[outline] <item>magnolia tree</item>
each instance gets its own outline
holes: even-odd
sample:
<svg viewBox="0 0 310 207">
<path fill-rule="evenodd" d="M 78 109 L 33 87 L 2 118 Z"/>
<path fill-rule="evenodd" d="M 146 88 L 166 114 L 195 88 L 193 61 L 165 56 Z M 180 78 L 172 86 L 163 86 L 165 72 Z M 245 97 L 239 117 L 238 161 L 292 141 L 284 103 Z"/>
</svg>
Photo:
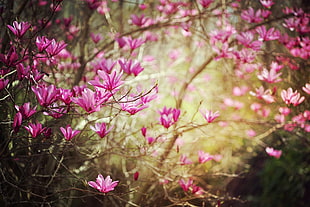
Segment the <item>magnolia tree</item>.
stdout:
<svg viewBox="0 0 310 207">
<path fill-rule="evenodd" d="M 1 2 L 1 54 L 0 87 L 1 123 L 1 169 L 1 203 L 6 206 L 26 205 L 37 206 L 100 206 L 160 206 L 171 205 L 206 206 L 221 206 L 232 200 L 246 201 L 232 196 L 224 190 L 227 182 L 246 170 L 246 160 L 263 151 L 271 159 L 281 159 L 293 139 L 309 148 L 310 117 L 309 104 L 310 84 L 308 67 L 310 54 L 309 23 L 310 14 L 299 7 L 298 3 L 291 5 L 287 2 L 269 0 L 251 1 L 217 1 L 213 0 L 179 1 L 166 0 L 154 1 L 54 0 L 8 1 Z M 277 140 L 270 138 L 271 134 L 287 133 Z"/>
</svg>

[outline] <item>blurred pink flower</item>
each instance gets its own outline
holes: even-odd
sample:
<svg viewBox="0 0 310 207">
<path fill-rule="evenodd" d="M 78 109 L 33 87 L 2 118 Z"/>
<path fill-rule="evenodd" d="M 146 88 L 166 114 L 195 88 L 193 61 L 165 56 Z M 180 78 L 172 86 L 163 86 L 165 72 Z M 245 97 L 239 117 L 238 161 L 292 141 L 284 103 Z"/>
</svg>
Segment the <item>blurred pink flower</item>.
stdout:
<svg viewBox="0 0 310 207">
<path fill-rule="evenodd" d="M 261 11 L 260 9 L 255 12 L 253 8 L 251 7 L 247 10 L 243 10 L 241 13 L 241 18 L 249 23 L 259 23 L 264 20 L 261 17 Z"/>
<path fill-rule="evenodd" d="M 198 160 L 200 164 L 201 162 L 201 164 L 211 160 L 213 159 L 213 156 L 208 153 L 202 152 L 204 151 L 199 150 L 198 153 Z"/>
<path fill-rule="evenodd" d="M 138 171 L 134 173 L 133 177 L 135 181 L 137 181 L 139 177 L 139 172 Z"/>
<path fill-rule="evenodd" d="M 254 41 L 254 36 L 253 32 L 249 31 L 245 32 L 243 32 L 239 34 L 236 35 L 236 38 L 240 44 L 244 45 L 245 47 L 250 48 L 256 51 L 260 50 L 263 43 L 261 42 L 263 41 L 255 40 Z"/>
<path fill-rule="evenodd" d="M 306 83 L 306 84 L 303 88 L 302 86 L 303 91 L 304 91 L 308 94 L 310 94 L 310 83 Z M 0 88 L 1 90 L 1 86 Z"/>
<path fill-rule="evenodd" d="M 107 193 L 114 190 L 114 189 L 118 184 L 119 181 L 113 181 L 112 183 L 112 179 L 108 175 L 105 179 L 101 174 L 99 174 L 96 180 L 96 182 L 92 181 L 90 181 L 89 180 L 88 185 L 94 188 L 103 193 Z"/>
<path fill-rule="evenodd" d="M 193 180 L 191 179 L 190 179 L 186 181 L 184 179 L 180 179 L 179 182 L 180 185 L 184 191 L 188 191 L 189 189 L 193 184 Z"/>
<path fill-rule="evenodd" d="M 282 151 L 280 150 L 276 150 L 270 147 L 266 147 L 266 149 L 265 150 L 268 155 L 271 156 L 278 158 L 280 158 L 282 154 Z"/>
<path fill-rule="evenodd" d="M 214 0 L 199 0 L 199 3 L 202 7 L 207 8 L 209 7 L 211 3 L 213 3 Z"/>
<path fill-rule="evenodd" d="M 250 130 L 246 130 L 246 133 L 248 137 L 255 137 L 256 136 L 256 132 L 252 129 L 248 129 Z"/>
<path fill-rule="evenodd" d="M 183 165 L 188 165 L 194 163 L 184 154 L 183 153 L 180 157 L 180 164 Z"/>
<path fill-rule="evenodd" d="M 291 111 L 291 109 L 287 107 L 280 107 L 279 110 L 279 112 L 285 116 L 287 116 Z"/>
<path fill-rule="evenodd" d="M 255 92 L 250 91 L 250 95 L 256 96 L 258 99 L 262 99 L 266 101 L 267 103 L 271 103 L 275 102 L 275 96 L 274 98 L 273 93 L 271 89 L 267 89 L 266 92 L 263 86 L 259 86 L 261 87 L 255 89 Z"/>
<path fill-rule="evenodd" d="M 266 41 L 275 40 L 280 38 L 280 32 L 279 30 L 275 30 L 275 28 L 271 28 L 267 31 L 266 27 L 263 25 L 264 26 L 260 26 L 255 29 L 259 36 L 258 40 L 262 41 Z"/>
<path fill-rule="evenodd" d="M 273 0 L 260 0 L 261 4 L 266 8 L 270 8 L 274 3 Z"/>
<path fill-rule="evenodd" d="M 8 79 L 4 79 L 0 78 L 0 90 L 4 89 L 7 85 L 9 81 Z"/>
</svg>

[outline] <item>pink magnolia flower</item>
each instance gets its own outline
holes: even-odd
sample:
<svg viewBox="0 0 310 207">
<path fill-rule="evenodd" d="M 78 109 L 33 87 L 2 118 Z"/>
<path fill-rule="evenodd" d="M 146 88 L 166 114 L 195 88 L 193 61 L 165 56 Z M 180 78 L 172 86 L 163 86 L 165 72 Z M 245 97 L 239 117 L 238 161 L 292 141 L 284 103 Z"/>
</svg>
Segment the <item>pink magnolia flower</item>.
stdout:
<svg viewBox="0 0 310 207">
<path fill-rule="evenodd" d="M 179 109 L 167 108 L 166 109 L 166 105 L 159 113 L 161 115 L 160 120 L 160 124 L 166 128 L 168 129 L 169 127 L 177 122 L 179 118 L 180 114 L 181 111 Z"/>
<path fill-rule="evenodd" d="M 42 128 L 42 124 L 40 123 L 30 123 L 29 125 L 24 127 L 31 135 L 34 139 L 35 138 L 39 135 L 47 128 L 43 127 L 45 128 Z"/>
<path fill-rule="evenodd" d="M 71 126 L 69 125 L 67 125 L 66 128 L 60 127 L 60 129 L 66 140 L 69 141 L 75 136 L 81 132 L 78 130 L 72 130 Z"/>
<path fill-rule="evenodd" d="M 269 71 L 265 68 L 264 68 L 262 72 L 259 74 L 257 76 L 259 80 L 262 80 L 268 83 L 275 83 L 283 81 L 281 80 L 283 79 L 279 78 L 282 74 L 281 72 L 279 73 L 276 72 L 276 70 L 271 68 Z"/>
<path fill-rule="evenodd" d="M 201 164 L 211 160 L 213 159 L 213 156 L 208 153 L 202 152 L 204 151 L 199 150 L 198 153 L 198 160 L 200 164 L 201 162 Z"/>
<path fill-rule="evenodd" d="M 261 41 L 257 40 L 254 40 L 253 42 L 254 36 L 253 32 L 249 31 L 246 32 L 242 32 L 241 34 L 238 34 L 237 33 L 236 38 L 241 45 L 242 43 L 245 47 L 250 48 L 256 51 L 260 50 L 263 43 Z"/>
<path fill-rule="evenodd" d="M 71 90 L 69 89 L 67 89 L 59 88 L 59 96 L 58 98 L 67 105 L 68 105 L 72 102 L 72 98 L 73 94 Z"/>
<path fill-rule="evenodd" d="M 189 189 L 193 184 L 193 180 L 191 179 L 190 179 L 186 181 L 184 179 L 180 179 L 179 182 L 180 185 L 184 191 L 188 191 Z"/>
<path fill-rule="evenodd" d="M 207 8 L 209 7 L 211 3 L 213 3 L 214 0 L 200 0 L 198 1 L 201 6 L 202 4 L 202 7 Z"/>
<path fill-rule="evenodd" d="M 22 114 L 19 112 L 17 112 L 14 117 L 14 118 L 12 126 L 15 133 L 17 133 L 19 129 L 22 124 Z"/>
<path fill-rule="evenodd" d="M 85 110 L 86 112 L 91 113 L 95 112 L 100 110 L 100 106 L 102 103 L 101 101 L 97 101 L 96 97 L 96 93 L 91 90 L 92 89 L 86 88 L 85 88 L 82 93 L 82 97 L 76 98 L 72 98 L 72 101 L 77 104 Z"/>
<path fill-rule="evenodd" d="M 135 76 L 136 76 L 144 70 L 144 69 L 137 60 L 127 60 L 129 61 L 123 60 L 119 60 L 118 62 L 120 65 L 122 70 L 126 73 L 130 75 L 133 74 Z"/>
<path fill-rule="evenodd" d="M 151 22 L 151 19 L 144 16 L 144 14 L 141 14 L 140 18 L 138 15 L 132 14 L 131 16 L 131 20 L 132 24 L 136 25 L 137 26 L 142 27 L 149 26 Z"/>
<path fill-rule="evenodd" d="M 41 36 L 37 36 L 36 41 L 36 43 L 35 41 L 37 47 L 39 51 L 39 52 L 43 52 L 51 43 L 51 40 L 50 40 L 44 36 L 40 37 Z"/>
<path fill-rule="evenodd" d="M 83 1 L 87 2 L 88 7 L 92 10 L 94 10 L 98 8 L 101 4 L 101 0 L 85 0 Z"/>
<path fill-rule="evenodd" d="M 256 112 L 260 109 L 261 109 L 262 105 L 259 103 L 253 102 L 255 103 L 252 103 L 250 107 L 251 109 L 252 110 Z"/>
<path fill-rule="evenodd" d="M 233 95 L 236 96 L 240 96 L 245 95 L 248 91 L 248 87 L 246 86 L 240 86 L 242 87 L 235 86 L 233 89 Z"/>
<path fill-rule="evenodd" d="M 117 62 L 118 61 L 111 60 L 113 59 L 107 59 L 104 58 L 100 59 L 100 61 L 92 65 L 94 66 L 96 71 L 101 70 L 105 71 L 106 73 L 111 74 L 112 71 Z"/>
<path fill-rule="evenodd" d="M 0 90 L 4 89 L 7 85 L 9 81 L 8 79 L 4 79 L 0 78 Z"/>
<path fill-rule="evenodd" d="M 180 164 L 183 165 L 188 165 L 194 163 L 184 154 L 183 153 L 180 157 Z"/>
<path fill-rule="evenodd" d="M 255 29 L 259 36 L 258 40 L 262 41 L 266 41 L 275 40 L 280 38 L 280 32 L 279 30 L 275 30 L 275 28 L 271 28 L 267 31 L 266 27 L 263 25 L 264 26 L 260 26 Z"/>
<path fill-rule="evenodd" d="M 57 89 L 56 89 L 55 85 L 51 85 L 47 87 L 43 85 L 38 85 L 40 86 L 34 86 L 31 88 L 32 90 L 35 94 L 40 105 L 46 107 L 50 105 L 55 101 L 57 100 L 59 94 L 59 90 Z"/>
<path fill-rule="evenodd" d="M 209 124 L 210 123 L 214 121 L 218 116 L 219 118 L 220 113 L 219 115 L 219 111 L 213 112 L 210 110 L 206 110 L 206 111 L 205 113 L 201 112 L 203 116 L 206 120 Z"/>
<path fill-rule="evenodd" d="M 96 180 L 96 182 L 92 181 L 90 181 L 89 180 L 88 185 L 94 188 L 103 193 L 107 193 L 114 190 L 114 189 L 118 184 L 119 181 L 113 181 L 112 183 L 112 179 L 108 175 L 104 180 L 104 177 L 100 174 L 99 174 Z"/>
<path fill-rule="evenodd" d="M 122 75 L 122 73 L 118 73 L 117 71 L 114 71 L 110 74 L 109 74 L 102 70 L 97 71 L 97 72 L 100 78 L 103 79 L 104 82 L 102 84 L 97 76 L 95 80 L 93 80 L 89 81 L 89 84 L 94 85 L 92 86 L 103 88 L 107 90 L 112 92 L 112 93 L 117 91 L 120 86 L 125 82 L 121 81 Z"/>
<path fill-rule="evenodd" d="M 28 118 L 34 114 L 35 112 L 36 114 L 36 107 L 37 109 L 36 105 L 35 107 L 31 109 L 30 106 L 30 102 L 28 102 L 26 103 L 21 106 L 19 106 L 15 105 L 16 110 L 22 114 L 23 118 L 27 119 Z"/>
<path fill-rule="evenodd" d="M 274 98 L 273 93 L 271 89 L 267 89 L 266 92 L 263 86 L 259 86 L 261 87 L 255 89 L 255 92 L 251 91 L 250 90 L 250 95 L 252 95 L 258 98 L 258 99 L 262 99 L 266 101 L 267 103 L 271 103 L 275 102 L 275 96 Z"/>
<path fill-rule="evenodd" d="M 67 45 L 67 44 L 62 41 L 60 42 L 56 42 L 55 38 L 54 40 L 53 38 L 50 42 L 50 43 L 45 49 L 45 50 L 50 56 L 54 56 L 60 53 Z"/>
<path fill-rule="evenodd" d="M 145 137 L 146 137 L 147 129 L 146 127 L 142 127 L 141 130 L 141 134 Z"/>
<path fill-rule="evenodd" d="M 101 34 L 99 32 L 98 34 L 90 33 L 90 36 L 93 42 L 96 44 L 102 40 L 103 38 Z"/>
<path fill-rule="evenodd" d="M 95 126 L 90 126 L 90 128 L 98 134 L 100 138 L 103 138 L 104 137 L 112 130 L 113 126 L 108 129 L 107 128 L 106 123 L 96 123 Z"/>
<path fill-rule="evenodd" d="M 126 100 L 124 102 L 120 103 L 120 105 L 123 111 L 126 111 L 132 115 L 133 115 L 142 110 L 148 107 L 148 105 L 142 102 L 141 99 L 137 99 L 137 100 L 130 98 L 126 98 Z"/>
<path fill-rule="evenodd" d="M 137 181 L 139 177 L 139 172 L 138 171 L 134 173 L 133 177 L 135 181 Z"/>
<path fill-rule="evenodd" d="M 97 9 L 97 12 L 102 15 L 103 15 L 109 12 L 110 10 L 110 8 L 108 8 L 107 1 L 102 1 Z"/>
<path fill-rule="evenodd" d="M 280 150 L 276 150 L 270 147 L 266 147 L 266 149 L 265 150 L 268 155 L 271 156 L 278 158 L 280 158 L 282 154 L 282 151 Z"/>
<path fill-rule="evenodd" d="M 9 50 L 6 54 L 0 54 L 0 61 L 4 63 L 5 65 L 9 67 L 18 65 L 18 64 L 24 60 L 25 59 L 21 60 L 18 60 L 18 55 L 16 51 L 16 48 L 13 46 L 11 46 Z M 4 73 L 5 75 L 4 71 L 0 70 L 0 75 Z"/>
<path fill-rule="evenodd" d="M 273 0 L 260 0 L 261 4 L 266 8 L 270 8 L 274 3 Z"/>
<path fill-rule="evenodd" d="M 13 26 L 9 25 L 6 26 L 13 32 L 16 37 L 21 38 L 22 38 L 27 31 L 31 26 L 31 24 L 27 22 L 23 22 L 19 23 L 16 21 L 14 21 L 13 24 Z"/>
<path fill-rule="evenodd" d="M 128 37 L 123 37 L 123 39 L 125 42 L 125 43 L 130 49 L 132 51 L 137 48 L 141 46 L 141 45 L 145 43 L 145 40 L 141 39 L 143 38 L 132 39 L 132 37 L 130 36 L 126 36 Z"/>
<path fill-rule="evenodd" d="M 144 10 L 148 8 L 148 5 L 146 4 L 139 4 L 139 8 L 142 10 Z"/>
<path fill-rule="evenodd" d="M 291 109 L 287 107 L 280 107 L 279 110 L 279 112 L 285 116 L 289 115 L 291 111 Z"/>
<path fill-rule="evenodd" d="M 241 14 L 241 18 L 246 21 L 250 23 L 259 23 L 264 20 L 261 17 L 261 11 L 260 9 L 255 12 L 253 8 L 251 7 L 247 10 L 243 10 Z"/>
<path fill-rule="evenodd" d="M 252 129 L 248 129 L 250 130 L 246 130 L 246 133 L 248 137 L 255 137 L 256 136 L 256 132 Z"/>
<path fill-rule="evenodd" d="M 310 94 L 310 83 L 306 83 L 306 84 L 303 88 L 302 86 L 303 91 L 304 91 L 308 94 Z M 0 88 L 1 90 L 1 85 Z"/>
<path fill-rule="evenodd" d="M 287 90 L 282 90 L 281 95 L 282 98 L 285 103 L 289 105 L 290 104 L 294 104 L 292 105 L 296 106 L 300 104 L 304 101 L 305 97 L 304 96 L 300 97 L 300 93 L 297 92 L 297 89 L 294 93 L 292 88 L 288 88 Z"/>
<path fill-rule="evenodd" d="M 212 48 L 218 55 L 215 59 L 216 61 L 221 59 L 222 58 L 232 58 L 234 57 L 233 52 L 233 48 L 229 47 L 229 44 L 226 42 L 222 44 L 221 48 L 216 47 L 218 46 L 213 46 Z"/>
</svg>

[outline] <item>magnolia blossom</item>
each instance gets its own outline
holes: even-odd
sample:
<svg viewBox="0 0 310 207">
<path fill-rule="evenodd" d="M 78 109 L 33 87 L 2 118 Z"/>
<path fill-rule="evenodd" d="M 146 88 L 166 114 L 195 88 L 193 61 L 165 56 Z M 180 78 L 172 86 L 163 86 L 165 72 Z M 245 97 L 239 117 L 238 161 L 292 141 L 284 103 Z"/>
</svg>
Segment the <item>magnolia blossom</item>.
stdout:
<svg viewBox="0 0 310 207">
<path fill-rule="evenodd" d="M 261 4 L 266 8 L 270 8 L 274 3 L 273 0 L 260 0 Z"/>
<path fill-rule="evenodd" d="M 80 133 L 80 131 L 76 130 L 72 130 L 71 126 L 69 125 L 67 125 L 66 128 L 60 127 L 60 129 L 62 133 L 67 141 L 71 140 L 73 137 Z"/>
<path fill-rule="evenodd" d="M 104 137 L 112 130 L 113 126 L 108 129 L 107 130 L 106 123 L 96 123 L 95 126 L 90 126 L 90 128 L 98 134 L 100 138 L 103 138 Z"/>
<path fill-rule="evenodd" d="M 269 83 L 276 83 L 281 81 L 283 80 L 279 77 L 283 74 L 281 73 L 277 73 L 276 70 L 272 69 L 271 69 L 268 71 L 265 67 L 262 72 L 258 75 L 257 76 L 259 80 L 262 80 Z"/>
<path fill-rule="evenodd" d="M 15 105 L 16 110 L 22 114 L 22 117 L 26 119 L 33 115 L 35 112 L 36 114 L 36 107 L 37 109 L 36 105 L 34 108 L 30 108 L 30 102 L 28 102 L 26 103 L 21 106 Z"/>
<path fill-rule="evenodd" d="M 285 103 L 289 105 L 290 104 L 294 104 L 292 105 L 296 106 L 303 102 L 305 98 L 304 96 L 300 97 L 300 93 L 297 92 L 297 89 L 294 93 L 292 88 L 288 88 L 287 90 L 282 90 L 281 95 L 282 98 Z"/>
<path fill-rule="evenodd" d="M 144 70 L 143 66 L 142 68 L 139 62 L 135 60 L 127 60 L 129 61 L 124 60 L 120 60 L 118 61 L 121 67 L 124 72 L 130 75 L 133 74 L 135 76 L 136 76 Z"/>
<path fill-rule="evenodd" d="M 251 7 L 247 10 L 243 10 L 241 13 L 241 18 L 246 21 L 250 23 L 261 23 L 259 22 L 263 21 L 263 18 L 261 16 L 262 13 L 260 9 L 255 12 L 253 8 Z"/>
<path fill-rule="evenodd" d="M 202 7 L 207 8 L 209 7 L 211 3 L 213 3 L 214 0 L 200 0 L 198 1 L 201 6 L 202 4 Z"/>
<path fill-rule="evenodd" d="M 0 91 L 6 87 L 9 81 L 8 79 L 4 79 L 0 78 Z"/>
<path fill-rule="evenodd" d="M 280 158 L 282 154 L 282 151 L 280 150 L 276 150 L 270 147 L 266 147 L 266 149 L 265 150 L 268 155 L 271 156 L 278 158 Z"/>
<path fill-rule="evenodd" d="M 194 163 L 184 154 L 183 153 L 180 157 L 180 164 L 182 165 L 186 165 Z"/>
<path fill-rule="evenodd" d="M 98 77 L 95 78 L 95 80 L 88 81 L 90 82 L 88 83 L 96 87 L 103 88 L 107 90 L 112 92 L 112 93 L 116 92 L 119 88 L 119 87 L 125 82 L 121 81 L 122 75 L 123 74 L 116 71 L 111 72 L 111 74 L 109 74 L 102 70 L 98 70 L 100 71 L 97 71 L 98 75 L 103 81 L 103 83 L 100 82 Z"/>
<path fill-rule="evenodd" d="M 268 103 L 272 103 L 275 102 L 275 96 L 274 98 L 273 93 L 271 89 L 267 89 L 266 92 L 263 86 L 259 86 L 261 87 L 255 89 L 255 92 L 251 91 L 250 90 L 250 95 L 257 97 L 258 99 L 262 99 Z"/>
<path fill-rule="evenodd" d="M 92 181 L 90 181 L 89 180 L 88 185 L 94 188 L 103 193 L 107 193 L 114 190 L 114 189 L 118 184 L 119 181 L 113 181 L 112 183 L 112 179 L 108 175 L 105 179 L 101 174 L 99 174 L 96 180 L 96 182 Z"/>
<path fill-rule="evenodd" d="M 92 89 L 86 88 L 85 88 L 82 93 L 82 97 L 76 98 L 72 98 L 72 101 L 77 104 L 85 110 L 86 112 L 91 113 L 96 112 L 100 110 L 100 104 L 102 104 L 102 102 L 101 101 L 97 101 L 97 97 L 96 93 L 91 90 Z"/>
<path fill-rule="evenodd" d="M 32 90 L 35 94 L 39 103 L 43 106 L 46 107 L 50 105 L 55 101 L 57 100 L 59 94 L 59 90 L 53 85 L 47 86 L 41 85 L 36 87 L 34 86 L 31 88 Z"/>
<path fill-rule="evenodd" d="M 213 112 L 210 110 L 206 110 L 206 111 L 205 113 L 201 112 L 203 116 L 206 120 L 209 124 L 210 123 L 214 121 L 218 116 L 219 118 L 220 113 L 219 115 L 219 111 Z"/>
<path fill-rule="evenodd" d="M 161 115 L 160 120 L 161 125 L 168 129 L 169 127 L 178 121 L 180 114 L 181 111 L 178 109 L 168 108 L 164 107 L 159 113 Z"/>
<path fill-rule="evenodd" d="M 40 123 L 30 123 L 29 125 L 24 127 L 31 135 L 34 139 L 35 138 L 39 135 L 47 128 L 43 127 L 45 128 L 42 128 L 42 124 Z"/>
<path fill-rule="evenodd" d="M 27 22 L 23 22 L 19 23 L 16 21 L 14 21 L 13 24 L 13 26 L 9 25 L 6 26 L 15 34 L 13 35 L 17 36 L 18 38 L 22 38 L 27 31 L 31 26 L 31 24 Z"/>
<path fill-rule="evenodd" d="M 308 94 L 310 94 L 310 83 L 306 83 L 306 84 L 303 88 L 302 86 L 303 91 L 304 91 Z"/>
<path fill-rule="evenodd" d="M 267 41 L 279 39 L 280 37 L 280 31 L 276 30 L 273 27 L 268 30 L 267 30 L 265 26 L 263 25 L 264 26 L 260 26 L 255 29 L 257 33 L 258 33 L 260 37 L 259 36 L 259 40 L 263 41 Z"/>
<path fill-rule="evenodd" d="M 188 179 L 186 182 L 184 179 L 180 179 L 179 182 L 180 185 L 184 191 L 188 191 L 189 189 L 193 184 L 193 180 L 192 179 Z"/>
</svg>

